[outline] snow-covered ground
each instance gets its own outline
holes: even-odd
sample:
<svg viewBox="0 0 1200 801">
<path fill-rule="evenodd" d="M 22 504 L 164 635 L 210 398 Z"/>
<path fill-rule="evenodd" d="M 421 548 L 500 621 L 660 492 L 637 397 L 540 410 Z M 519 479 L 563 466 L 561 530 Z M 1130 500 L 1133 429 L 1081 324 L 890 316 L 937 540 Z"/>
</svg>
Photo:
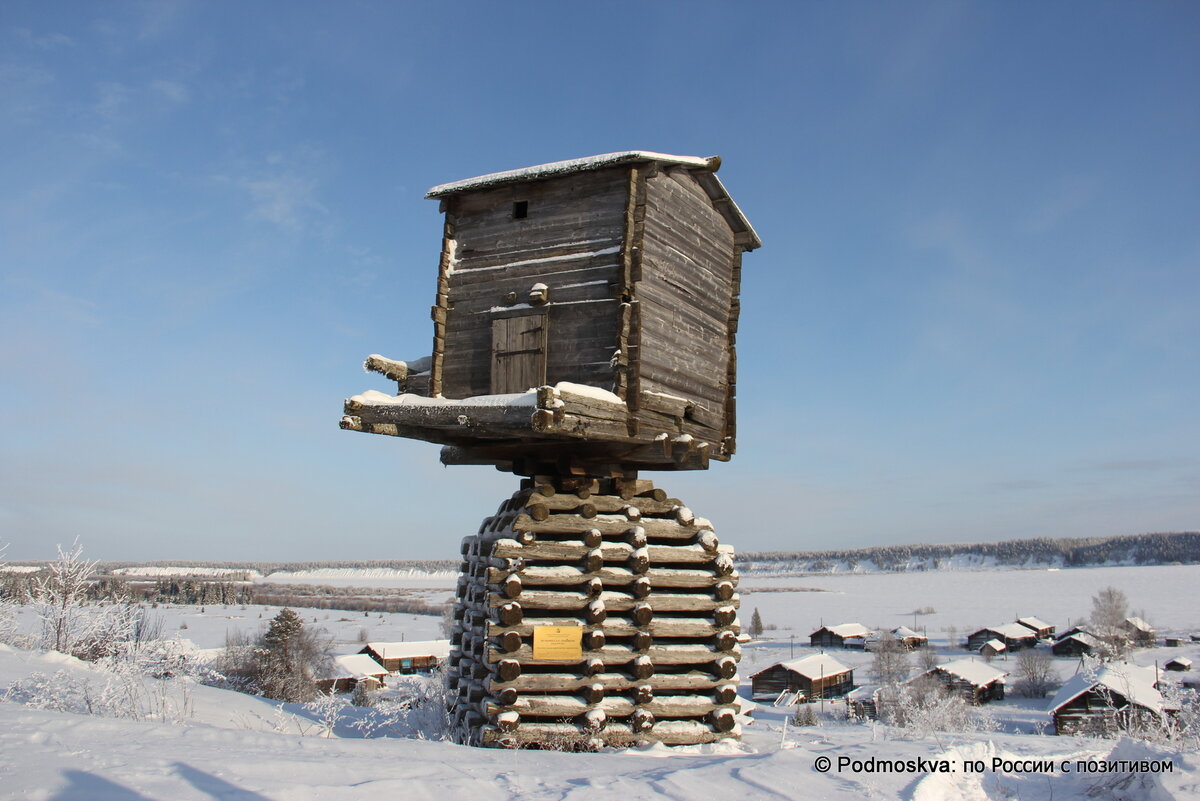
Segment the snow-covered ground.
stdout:
<svg viewBox="0 0 1200 801">
<path fill-rule="evenodd" d="M 242 799 L 246 801 L 330 801 L 380 798 L 433 799 L 570 799 L 574 801 L 665 799 L 911 799 L 915 801 L 950 801 L 954 799 L 1082 799 L 1155 801 L 1194 798 L 1199 791 L 1196 755 L 1158 751 L 1136 743 L 1007 734 L 944 735 L 926 740 L 894 739 L 886 728 L 824 720 L 818 727 L 784 728 L 785 710 L 760 709 L 740 745 L 577 754 L 484 750 L 413 738 L 362 739 L 345 726 L 326 739 L 305 709 L 197 685 L 183 685 L 159 694 L 177 698 L 166 722 L 81 715 L 9 701 L 0 702 L 0 798 L 27 801 L 105 801 Z M 64 685 L 104 682 L 97 670 L 66 657 L 0 648 L 0 686 L 7 687 L 38 672 Z M 1110 774 L 1064 773 L 1061 763 L 1110 758 L 1159 763 L 1157 771 Z M 1051 760 L 1054 765 L 1010 764 L 993 771 L 993 760 Z M 984 771 L 964 770 L 962 758 L 983 760 Z M 905 760 L 899 769 L 880 770 L 879 760 Z M 821 773 L 822 758 L 830 760 L 831 770 Z M 1160 772 L 1164 760 L 1172 771 Z"/>
<path fill-rule="evenodd" d="M 739 745 L 581 754 L 481 750 L 411 736 L 366 738 L 350 725 L 338 725 L 324 738 L 313 711 L 188 682 L 144 679 L 135 690 L 72 658 L 0 647 L 0 695 L 15 685 L 11 700 L 0 701 L 0 798 L 60 801 L 231 799 L 286 801 L 386 798 L 563 799 L 574 801 L 661 799 L 905 799 L 912 801 L 979 799 L 1154 801 L 1200 797 L 1200 760 L 1195 753 L 1159 753 L 1140 744 L 1038 735 L 1046 720 L 1045 700 L 1011 697 L 988 708 L 1000 729 L 989 733 L 940 735 L 926 740 L 904 739 L 885 727 L 838 722 L 836 704 L 826 704 L 817 728 L 784 727 L 789 710 L 758 705 Z M 743 601 L 743 623 L 755 607 L 775 630 L 744 648 L 742 679 L 777 660 L 814 653 L 806 646 L 808 633 L 822 623 L 861 622 L 869 626 L 913 625 L 913 609 L 933 607 L 937 613 L 916 616 L 917 626 L 928 625 L 940 658 L 966 656 L 949 647 L 944 627 L 968 628 L 1010 621 L 1017 615 L 1037 615 L 1061 627 L 1089 612 L 1091 596 L 1106 585 L 1121 588 L 1161 631 L 1200 631 L 1200 616 L 1185 600 L 1200 577 L 1200 567 L 1126 567 L 1049 571 L 1009 570 L 746 579 Z M 338 654 L 357 651 L 363 626 L 372 640 L 425 640 L 441 636 L 437 616 L 299 609 L 305 621 L 330 631 Z M 255 634 L 278 610 L 275 606 L 161 606 L 147 611 L 162 618 L 164 635 L 190 640 L 201 648 L 219 647 L 231 629 Z M 1105 758 L 1116 749 L 1113 760 L 1171 760 L 1171 773 L 1065 774 L 1062 761 Z M 124 693 L 141 706 L 136 720 L 73 713 L 87 697 L 109 715 Z M 1135 661 L 1146 666 L 1183 654 L 1200 663 L 1200 643 L 1137 651 Z M 881 771 L 878 760 L 935 760 L 912 771 Z M 61 687 L 69 702 L 45 708 L 27 688 L 40 683 L 43 698 Z M 862 683 L 870 654 L 838 652 Z M 1011 764 L 992 771 L 992 760 L 1053 760 L 1053 770 Z M 1059 659 L 1055 666 L 1063 680 L 1075 670 L 1075 660 Z M 963 759 L 984 760 L 986 771 L 963 771 Z M 821 756 L 832 760 L 829 773 L 816 769 Z M 952 773 L 930 772 L 946 758 Z M 27 629 L 35 622 L 26 610 L 20 620 Z M 820 592 L 766 590 L 811 587 Z M 1013 660 L 993 663 L 1008 670 Z"/>
</svg>

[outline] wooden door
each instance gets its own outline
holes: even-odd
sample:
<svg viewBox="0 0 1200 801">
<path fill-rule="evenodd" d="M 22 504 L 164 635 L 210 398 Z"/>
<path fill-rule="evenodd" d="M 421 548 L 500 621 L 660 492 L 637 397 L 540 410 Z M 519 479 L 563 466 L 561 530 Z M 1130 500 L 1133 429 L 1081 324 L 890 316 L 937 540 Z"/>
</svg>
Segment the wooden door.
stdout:
<svg viewBox="0 0 1200 801">
<path fill-rule="evenodd" d="M 519 393 L 546 384 L 546 316 L 542 314 L 493 320 L 492 329 L 492 355 L 491 394 Z"/>
</svg>

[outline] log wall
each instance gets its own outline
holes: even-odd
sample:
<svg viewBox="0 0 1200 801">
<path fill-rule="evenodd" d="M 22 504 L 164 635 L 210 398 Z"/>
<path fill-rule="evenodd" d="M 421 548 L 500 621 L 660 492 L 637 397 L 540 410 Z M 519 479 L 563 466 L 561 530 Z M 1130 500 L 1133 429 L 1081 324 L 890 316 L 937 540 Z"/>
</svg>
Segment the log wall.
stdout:
<svg viewBox="0 0 1200 801">
<path fill-rule="evenodd" d="M 710 524 L 645 480 L 542 477 L 531 479 L 462 545 L 463 563 L 457 591 L 448 680 L 452 698 L 452 729 L 458 742 L 482 746 L 580 749 L 650 742 L 693 744 L 740 737 L 736 719 L 737 664 L 740 659 L 737 582 L 730 548 L 720 544 Z M 576 627 L 583 643 L 578 658 L 537 659 L 532 648 L 536 632 L 543 626 Z"/>
<path fill-rule="evenodd" d="M 433 311 L 436 328 L 442 318 L 445 353 L 449 354 L 436 376 L 446 397 L 461 398 L 491 393 L 493 319 L 545 313 L 548 330 L 547 383 L 567 381 L 612 389 L 612 357 L 616 347 L 620 308 L 614 289 L 619 280 L 619 253 L 623 242 L 629 168 L 619 167 L 529 183 L 503 186 L 446 198 L 448 236 L 444 243 L 439 295 Z M 528 291 L 539 282 L 550 287 L 546 304 L 531 304 Z M 513 203 L 526 202 L 526 217 L 514 218 Z"/>
</svg>

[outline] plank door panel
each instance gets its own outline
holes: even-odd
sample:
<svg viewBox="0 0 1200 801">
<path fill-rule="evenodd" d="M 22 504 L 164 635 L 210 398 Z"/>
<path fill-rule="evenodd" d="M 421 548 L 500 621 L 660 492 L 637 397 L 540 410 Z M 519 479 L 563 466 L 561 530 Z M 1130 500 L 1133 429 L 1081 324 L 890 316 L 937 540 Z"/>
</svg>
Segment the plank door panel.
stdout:
<svg viewBox="0 0 1200 801">
<path fill-rule="evenodd" d="M 541 314 L 493 320 L 492 328 L 492 355 L 491 394 L 519 393 L 546 384 L 546 345 L 547 341 L 546 316 Z"/>
</svg>

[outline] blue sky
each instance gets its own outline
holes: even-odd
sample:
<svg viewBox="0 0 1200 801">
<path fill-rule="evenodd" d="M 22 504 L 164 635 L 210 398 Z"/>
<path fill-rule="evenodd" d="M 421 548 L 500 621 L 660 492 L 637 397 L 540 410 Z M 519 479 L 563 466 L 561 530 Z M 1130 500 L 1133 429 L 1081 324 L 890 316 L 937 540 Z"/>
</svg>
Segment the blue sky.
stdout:
<svg viewBox="0 0 1200 801">
<path fill-rule="evenodd" d="M 766 243 L 746 257 L 739 350 L 739 455 L 705 473 L 651 476 L 715 523 L 723 540 L 742 550 L 788 550 L 1041 536 L 1096 536 L 1200 528 L 1200 102 L 1200 12 L 1193 3 L 1009 3 L 74 3 L 6 2 L 0 19 L 0 535 L 13 559 L 45 558 L 78 535 L 92 557 L 116 559 L 445 558 L 515 486 L 515 478 L 486 468 L 441 468 L 436 446 L 339 431 L 342 398 L 386 383 L 359 370 L 367 352 L 413 359 L 428 352 L 441 216 L 423 191 L 446 180 L 627 148 L 723 157 L 722 178 Z"/>
</svg>

